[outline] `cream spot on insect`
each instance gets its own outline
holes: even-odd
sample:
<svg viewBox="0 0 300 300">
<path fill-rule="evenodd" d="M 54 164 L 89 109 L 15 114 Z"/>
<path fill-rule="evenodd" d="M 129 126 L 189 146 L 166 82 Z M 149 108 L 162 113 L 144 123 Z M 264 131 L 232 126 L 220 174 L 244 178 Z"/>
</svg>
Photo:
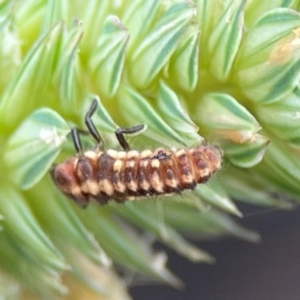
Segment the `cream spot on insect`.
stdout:
<svg viewBox="0 0 300 300">
<path fill-rule="evenodd" d="M 157 172 L 155 170 L 151 176 L 150 181 L 151 185 L 157 192 L 162 193 L 163 191 L 163 182 L 161 181 L 159 176 Z"/>
<path fill-rule="evenodd" d="M 106 153 L 111 157 L 116 159 L 118 154 L 118 151 L 111 149 L 109 149 L 109 151 L 108 149 Z"/>
<path fill-rule="evenodd" d="M 132 181 L 127 182 L 127 188 L 132 191 L 136 192 L 138 187 L 137 182 L 133 181 L 135 180 L 130 180 Z"/>
<path fill-rule="evenodd" d="M 113 174 L 112 180 L 113 186 L 115 190 L 116 191 L 120 193 L 124 193 L 126 189 L 126 187 L 125 183 L 120 180 L 120 174 L 118 173 L 114 173 L 116 174 Z"/>
<path fill-rule="evenodd" d="M 192 175 L 183 175 L 181 179 L 182 182 L 185 183 L 192 183 L 194 180 Z"/>
<path fill-rule="evenodd" d="M 96 195 L 100 193 L 98 192 L 100 192 L 98 183 L 94 180 L 89 180 L 88 183 L 88 187 L 89 185 L 90 192 L 92 195 Z"/>
<path fill-rule="evenodd" d="M 130 161 L 126 161 L 126 163 L 125 167 L 128 168 L 134 168 L 135 164 L 135 161 L 133 160 L 128 160 Z"/>
<path fill-rule="evenodd" d="M 140 187 L 145 191 L 148 191 L 150 188 L 150 183 L 148 181 L 144 180 L 140 183 Z"/>
<path fill-rule="evenodd" d="M 166 179 L 166 185 L 169 187 L 176 188 L 178 185 L 178 181 L 175 179 Z"/>
<path fill-rule="evenodd" d="M 114 172 L 120 172 L 123 166 L 123 161 L 119 160 L 116 160 L 114 163 L 113 168 Z"/>
<path fill-rule="evenodd" d="M 100 180 L 98 184 L 99 184 L 100 191 L 101 191 L 110 196 L 112 196 L 114 191 L 112 183 L 109 180 L 105 179 L 104 180 Z"/>
<path fill-rule="evenodd" d="M 210 172 L 208 168 L 207 169 L 203 169 L 198 171 L 200 176 L 201 177 L 205 177 L 210 175 Z"/>
<path fill-rule="evenodd" d="M 98 157 L 104 152 L 92 151 L 91 150 L 89 151 L 84 152 L 83 156 L 84 155 L 87 159 L 88 158 L 92 160 L 94 160 L 98 159 Z"/>
<path fill-rule="evenodd" d="M 136 157 L 139 156 L 139 152 L 135 150 L 132 150 L 128 152 L 127 153 L 126 157 L 128 160 Z"/>
<path fill-rule="evenodd" d="M 82 192 L 81 187 L 77 185 L 73 185 L 69 187 L 69 190 L 71 194 L 77 196 L 75 195 L 80 195 Z"/>
<path fill-rule="evenodd" d="M 158 159 L 155 159 L 151 160 L 151 167 L 154 168 L 159 168 L 160 164 L 160 163 Z"/>
<path fill-rule="evenodd" d="M 148 166 L 149 162 L 149 160 L 148 159 L 144 159 L 139 162 L 140 167 L 145 168 Z"/>
<path fill-rule="evenodd" d="M 118 151 L 116 158 L 122 160 L 124 160 L 126 158 L 127 154 L 127 152 L 123 151 Z"/>
<path fill-rule="evenodd" d="M 183 175 L 182 177 L 182 181 L 185 183 L 192 183 L 193 181 L 193 176 L 191 175 Z"/>
<path fill-rule="evenodd" d="M 176 151 L 175 155 L 177 156 L 175 157 L 179 157 L 185 154 L 185 150 L 183 149 Z"/>
<path fill-rule="evenodd" d="M 81 188 L 83 192 L 93 194 L 91 195 L 95 195 L 99 194 L 100 190 L 100 188 L 98 184 L 95 180 L 86 180 L 86 181 L 82 183 Z"/>
<path fill-rule="evenodd" d="M 153 154 L 151 150 L 147 149 L 145 150 L 144 150 L 140 153 L 140 157 L 141 159 L 146 158 L 152 156 L 152 154 Z"/>
<path fill-rule="evenodd" d="M 126 190 L 126 185 L 125 184 L 120 182 L 117 187 L 117 189 L 120 193 L 124 193 Z"/>
</svg>

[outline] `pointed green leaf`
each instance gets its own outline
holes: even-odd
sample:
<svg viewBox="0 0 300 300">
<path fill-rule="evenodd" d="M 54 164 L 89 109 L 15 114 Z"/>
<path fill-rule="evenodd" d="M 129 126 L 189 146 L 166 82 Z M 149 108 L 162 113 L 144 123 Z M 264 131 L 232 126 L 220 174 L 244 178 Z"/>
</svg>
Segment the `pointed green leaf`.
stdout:
<svg viewBox="0 0 300 300">
<path fill-rule="evenodd" d="M 49 180 L 46 182 L 42 181 L 29 192 L 29 196 L 35 213 L 39 217 L 39 221 L 42 227 L 49 235 L 55 243 L 57 247 L 67 260 L 72 254 L 72 245 L 76 245 L 76 250 L 94 262 L 106 266 L 110 266 L 112 263 L 95 239 L 92 233 L 88 231 L 76 214 L 74 210 L 74 206 L 79 210 L 76 204 L 72 205 L 70 200 L 63 196 L 60 191 L 54 191 L 54 187 L 54 183 Z M 48 191 L 43 197 L 43 201 L 41 201 L 40 195 L 46 190 Z M 47 214 L 44 213 L 45 207 L 45 203 L 47 203 Z M 49 190 L 49 185 L 53 185 L 53 189 Z M 53 220 L 53 216 L 55 216 L 55 223 Z M 65 229 L 61 232 L 61 228 Z M 68 239 L 66 242 L 66 235 Z"/>
<path fill-rule="evenodd" d="M 263 122 L 267 129 L 267 130 L 272 132 L 278 138 L 290 144 L 291 146 L 299 148 L 300 146 L 300 133 L 299 129 L 300 119 L 300 90 L 299 85 L 292 93 L 283 99 L 271 104 L 267 105 L 261 105 L 256 107 L 257 117 Z"/>
<path fill-rule="evenodd" d="M 148 86 L 154 78 L 167 62 L 172 54 L 173 54 L 180 40 L 188 25 L 192 20 L 196 12 L 194 4 L 190 2 L 183 1 L 172 5 L 160 19 L 153 29 L 136 49 L 129 59 L 134 64 L 134 68 L 129 69 L 131 82 L 136 86 L 140 88 Z"/>
<path fill-rule="evenodd" d="M 161 5 L 161 1 L 157 0 L 152 0 L 150 1 L 132 1 L 128 7 L 127 6 L 122 17 L 122 21 L 126 26 L 130 33 L 130 37 L 128 45 L 128 50 L 129 56 L 136 50 L 134 49 L 140 45 L 140 41 L 144 39 L 151 29 L 153 25 L 155 17 L 158 18 L 157 13 L 158 15 L 159 5 Z"/>
<path fill-rule="evenodd" d="M 10 15 L 14 7 L 14 5 L 15 3 L 11 1 L 5 1 L 7 2 L 2 2 L 0 8 L 0 15 L 4 17 L 0 19 L 0 30 L 1 30 L 3 25 L 7 22 L 8 18 Z"/>
<path fill-rule="evenodd" d="M 220 30 L 220 21 L 224 18 L 224 14 L 229 13 L 228 8 L 230 8 L 234 11 L 236 11 L 236 7 L 240 5 L 244 2 L 243 0 L 239 1 L 233 0 L 211 1 L 195 0 L 198 10 L 197 18 L 199 23 L 199 28 L 201 33 L 200 40 L 200 62 L 203 69 L 208 69 L 211 62 L 210 54 L 212 49 L 208 47 L 208 45 L 212 36 L 217 29 Z M 231 26 L 231 20 L 227 20 L 228 22 L 224 24 L 224 19 L 223 21 L 223 29 L 226 30 L 226 28 Z M 233 32 L 239 29 L 235 27 Z M 222 53 L 221 49 L 218 50 Z M 221 47 L 223 48 L 223 44 Z"/>
<path fill-rule="evenodd" d="M 300 201 L 299 192 L 300 194 L 300 188 L 299 184 L 300 176 L 300 167 L 299 154 L 295 151 L 291 151 L 288 146 L 284 144 L 279 140 L 273 139 L 268 148 L 268 150 L 264 158 L 263 164 L 258 165 L 260 175 L 265 178 L 269 184 L 269 188 L 273 187 L 277 189 L 278 187 L 287 193 L 293 195 L 295 200 Z"/>
<path fill-rule="evenodd" d="M 60 22 L 63 17 L 68 15 L 68 2 L 64 1 L 60 1 L 51 0 L 47 1 L 46 11 L 44 20 L 43 25 L 42 33 L 47 33 L 55 23 Z"/>
<path fill-rule="evenodd" d="M 145 274 L 151 275 L 166 281 L 175 286 L 181 285 L 177 278 L 170 273 L 165 267 L 164 263 L 164 259 L 162 256 L 163 261 L 160 261 L 160 254 L 155 255 L 151 251 L 149 240 L 140 236 L 138 237 L 132 230 L 129 225 L 123 222 L 121 224 L 112 219 L 112 215 L 108 214 L 106 210 L 102 208 L 101 210 L 95 210 L 95 207 L 89 207 L 88 211 L 83 214 L 79 211 L 79 215 L 90 230 L 94 232 L 96 237 L 100 244 L 107 253 L 110 253 L 110 257 L 116 262 Z"/>
<path fill-rule="evenodd" d="M 252 242 L 260 242 L 260 236 L 256 233 L 240 226 L 235 222 L 226 214 L 213 209 L 201 212 L 190 206 L 179 203 L 173 202 L 168 204 L 167 209 L 165 209 L 164 217 L 166 222 L 176 228 L 178 223 L 180 224 L 180 228 L 186 232 L 192 234 L 194 238 L 199 237 L 197 238 L 212 239 L 225 235 L 232 236 Z"/>
<path fill-rule="evenodd" d="M 46 272 L 49 272 L 52 268 L 53 272 L 66 270 L 66 265 L 57 249 L 52 243 L 46 234 L 42 230 L 34 215 L 32 213 L 25 199 L 18 193 L 17 193 L 13 187 L 7 184 L 1 186 L 1 196 L 0 200 L 1 206 L 0 210 L 5 219 L 5 222 L 3 222 L 4 232 L 7 232 L 20 245 L 22 245 L 22 250 L 25 256 L 36 263 L 40 264 L 40 268 Z"/>
<path fill-rule="evenodd" d="M 15 27 L 12 26 L 12 21 L 14 8 L 14 4 L 12 1 L 8 1 L 4 4 L 3 2 L 0 8 L 0 42 L 1 46 L 0 51 L 0 73 L 6 76 L 1 76 L 0 85 L 0 90 L 4 89 L 8 85 L 12 79 L 17 69 L 21 63 L 21 59 L 22 55 L 21 52 L 21 48 L 22 42 Z"/>
<path fill-rule="evenodd" d="M 135 124 L 130 124 L 130 126 L 141 124 L 146 124 L 149 128 L 143 134 L 162 144 L 167 146 L 174 145 L 175 142 L 180 145 L 184 144 L 184 141 L 180 135 L 175 131 L 169 125 L 152 107 L 144 97 L 136 91 L 128 86 L 124 85 L 120 90 L 118 94 L 118 104 L 120 111 L 125 119 L 129 122 L 135 121 Z"/>
<path fill-rule="evenodd" d="M 222 147 L 226 154 L 226 156 L 230 161 L 232 163 L 237 166 L 244 168 L 250 168 L 261 162 L 267 149 L 268 144 L 270 143 L 270 139 L 264 136 L 257 134 L 253 135 L 253 139 L 242 144 L 232 143 L 233 142 L 222 143 Z"/>
<path fill-rule="evenodd" d="M 293 8 L 296 4 L 299 1 L 295 0 L 273 0 L 271 1 L 247 1 L 245 16 L 246 24 L 248 28 L 252 27 L 256 20 L 260 18 L 263 14 L 275 8 L 282 7 Z"/>
<path fill-rule="evenodd" d="M 124 210 L 120 210 L 117 212 L 124 216 L 133 223 L 152 233 L 170 247 L 177 251 L 179 254 L 183 255 L 189 259 L 196 262 L 213 262 L 214 260 L 208 253 L 189 243 L 179 234 L 171 227 L 163 221 L 163 211 L 167 208 L 167 204 L 162 206 L 160 202 L 153 203 L 150 199 L 150 202 L 146 200 L 148 202 L 143 201 L 143 203 L 130 203 L 126 204 L 126 208 Z M 148 212 L 145 215 L 145 209 Z"/>
<path fill-rule="evenodd" d="M 40 103 L 40 100 L 44 90 L 51 80 L 51 74 L 53 67 L 53 65 L 62 36 L 62 23 L 58 23 L 45 35 L 43 35 L 27 54 L 17 74 L 13 80 L 3 93 L 0 104 L 0 125 L 8 128 L 12 128 L 29 112 Z"/>
<path fill-rule="evenodd" d="M 284 8 L 279 8 L 268 12 L 260 18 L 244 37 L 240 48 L 235 67 L 235 78 L 237 83 L 248 98 L 257 103 L 271 103 L 277 101 L 292 92 L 299 82 L 300 62 L 300 14 L 292 10 Z"/>
<path fill-rule="evenodd" d="M 195 0 L 194 1 L 197 6 L 198 10 L 197 17 L 199 24 L 199 28 L 201 33 L 201 37 L 200 42 L 201 56 L 207 57 L 205 53 L 206 49 L 205 45 L 207 45 L 210 36 L 219 21 L 220 16 L 224 13 L 223 8 L 231 4 L 235 0 L 224 0 L 219 4 L 221 5 L 216 5 L 216 2 L 210 1 Z M 208 61 L 204 60 L 200 62 L 207 66 Z"/>
<path fill-rule="evenodd" d="M 129 33 L 117 16 L 111 16 L 111 15 L 106 18 L 102 33 L 98 40 L 98 45 L 90 61 L 90 67 L 95 77 L 95 81 L 101 88 L 102 93 L 106 96 L 109 97 L 113 96 L 116 92 L 119 86 L 123 69 L 126 47 L 129 37 Z"/>
<path fill-rule="evenodd" d="M 19 128 L 11 137 L 8 142 L 5 153 L 5 160 L 10 169 L 10 172 L 15 183 L 25 189 L 27 189 L 31 187 L 39 181 L 49 169 L 59 153 L 62 143 L 66 140 L 66 136 L 70 130 L 65 121 L 55 112 L 47 108 L 43 108 L 36 111 L 32 114 L 21 124 Z"/>
<path fill-rule="evenodd" d="M 269 186 L 260 178 L 264 175 L 259 175 L 252 170 L 246 169 L 241 169 L 230 165 L 224 173 L 220 172 L 219 175 L 219 180 L 222 185 L 232 198 L 237 200 L 255 205 L 262 206 L 275 206 L 284 209 L 288 209 L 292 208 L 292 204 L 284 200 L 286 199 L 275 198 Z M 250 174 L 251 180 L 248 179 Z"/>
<path fill-rule="evenodd" d="M 168 72 L 167 76 L 173 81 L 173 80 L 183 89 L 187 91 L 191 91 L 195 89 L 195 88 L 198 83 L 199 75 L 198 77 L 199 59 L 199 38 L 200 34 L 198 24 L 190 24 L 187 29 L 178 47 L 175 51 L 170 60 L 168 67 Z"/>
<path fill-rule="evenodd" d="M 68 296 L 69 299 L 87 299 L 116 300 L 120 299 L 125 300 L 129 300 L 133 299 L 128 295 L 127 287 L 124 283 L 124 279 L 115 271 L 113 267 L 102 266 L 94 263 L 88 259 L 75 247 L 69 247 L 69 251 L 73 255 L 68 257 L 72 266 L 72 273 L 64 277 L 64 281 L 70 288 Z"/>
<path fill-rule="evenodd" d="M 82 88 L 79 77 L 80 69 L 78 57 L 79 45 L 82 38 L 83 32 L 82 24 L 79 22 L 74 22 L 73 27 L 64 37 L 64 42 L 62 48 L 61 54 L 59 58 L 58 65 L 53 76 L 56 80 L 57 84 L 60 88 L 60 100 L 61 106 L 64 110 L 68 112 L 72 106 L 74 106 L 79 97 L 81 97 L 82 92 L 80 92 Z"/>
<path fill-rule="evenodd" d="M 238 143 L 242 143 L 246 141 L 251 141 L 256 133 L 256 132 L 260 130 L 260 126 L 254 117 L 248 112 L 246 108 L 237 102 L 234 98 L 229 95 L 220 93 L 211 93 L 204 96 L 199 106 L 197 115 L 202 126 L 200 129 L 205 128 L 209 129 L 210 133 L 223 139 L 227 139 Z"/>
<path fill-rule="evenodd" d="M 14 24 L 18 29 L 18 34 L 24 42 L 26 39 L 26 45 L 23 45 L 22 49 L 27 53 L 32 45 L 36 43 L 40 36 L 42 32 L 43 26 L 43 22 L 45 19 L 45 10 L 46 12 L 45 6 L 46 2 L 42 1 L 32 1 L 28 2 L 20 2 L 15 5 L 13 14 Z M 17 3 L 14 1 L 10 1 L 14 4 Z M 53 27 L 56 24 L 52 24 Z"/>
<path fill-rule="evenodd" d="M 220 185 L 219 186 L 216 180 L 212 179 L 210 179 L 209 183 L 206 185 L 199 185 L 196 187 L 195 194 L 208 203 L 213 205 L 230 213 L 240 217 L 242 216 L 242 214 L 238 209 L 234 203 L 228 196 L 225 190 L 224 191 Z"/>
<path fill-rule="evenodd" d="M 203 142 L 203 138 L 197 133 L 199 128 L 194 124 L 182 106 L 182 105 L 174 91 L 173 91 L 162 81 L 160 81 L 160 85 L 158 97 L 158 106 L 164 117 L 168 120 L 168 124 L 178 133 L 179 133 L 182 138 L 186 144 L 191 146 L 196 144 L 200 144 Z"/>
<path fill-rule="evenodd" d="M 60 271 L 58 272 L 51 269 L 45 271 L 36 261 L 36 256 L 34 261 L 30 255 L 29 251 L 25 251 L 25 247 L 20 247 L 20 241 L 14 238 L 12 234 L 6 231 L 4 231 L 1 235 L 0 261 L 2 270 L 10 273 L 20 284 L 20 288 L 25 287 L 35 293 L 35 294 L 47 299 L 54 299 L 67 293 L 67 287 L 62 284 L 60 278 Z M 34 279 L 38 279 L 38 285 L 36 280 Z M 28 276 L 29 272 L 31 276 Z"/>
<path fill-rule="evenodd" d="M 222 17 L 221 15 L 217 25 L 214 29 L 209 39 L 207 47 L 210 64 L 209 68 L 211 73 L 214 75 L 217 80 L 222 81 L 226 81 L 231 71 L 233 63 L 240 45 L 242 37 L 243 29 L 243 22 L 244 8 L 246 1 L 242 1 L 234 2 L 236 1 L 229 3 L 224 9 Z"/>
<path fill-rule="evenodd" d="M 81 44 L 81 52 L 85 59 L 89 60 L 91 53 L 93 53 L 97 46 L 97 42 L 100 36 L 107 16 L 113 13 L 114 8 L 121 5 L 109 0 L 90 0 L 84 3 L 80 1 L 77 6 L 77 9 L 73 15 L 80 15 L 83 21 L 84 27 L 91 30 L 85 30 L 84 34 L 84 38 Z M 72 2 L 71 8 L 73 8 L 76 2 Z"/>
</svg>

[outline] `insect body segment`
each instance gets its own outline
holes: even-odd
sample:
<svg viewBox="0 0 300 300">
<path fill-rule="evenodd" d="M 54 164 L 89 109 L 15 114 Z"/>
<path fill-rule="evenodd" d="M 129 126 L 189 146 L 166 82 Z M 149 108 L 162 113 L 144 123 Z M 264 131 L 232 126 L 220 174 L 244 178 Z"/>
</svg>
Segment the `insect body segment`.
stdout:
<svg viewBox="0 0 300 300">
<path fill-rule="evenodd" d="M 96 150 L 82 151 L 78 132 L 74 131 L 72 134 L 75 146 L 78 152 L 77 156 L 71 158 L 55 167 L 52 171 L 52 177 L 58 188 L 66 195 L 74 200 L 82 206 L 86 206 L 92 197 L 101 204 L 106 204 L 109 200 L 113 199 L 117 202 L 122 202 L 138 198 L 144 198 L 150 196 L 163 195 L 177 193 L 187 189 L 194 189 L 198 183 L 204 183 L 216 172 L 221 168 L 221 153 L 217 146 L 201 146 L 184 150 L 172 150 L 159 148 L 154 151 L 148 150 L 141 151 L 131 150 L 122 133 L 134 133 L 143 129 L 143 125 L 139 125 L 134 127 L 116 130 L 116 134 L 121 145 L 125 151 L 120 151 L 110 150 L 104 151 L 97 147 Z M 96 130 L 90 118 L 86 123 L 89 130 Z M 102 145 L 102 141 L 99 134 L 92 134 L 98 143 Z M 89 112 L 93 109 L 95 112 L 95 100 Z"/>
</svg>

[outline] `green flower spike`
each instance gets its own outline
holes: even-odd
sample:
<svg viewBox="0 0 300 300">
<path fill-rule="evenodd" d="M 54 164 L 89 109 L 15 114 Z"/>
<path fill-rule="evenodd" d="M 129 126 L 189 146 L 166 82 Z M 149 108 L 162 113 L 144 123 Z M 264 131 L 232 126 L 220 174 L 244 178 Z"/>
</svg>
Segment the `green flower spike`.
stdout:
<svg viewBox="0 0 300 300">
<path fill-rule="evenodd" d="M 280 199 L 300 201 L 299 125 L 300 107 L 299 76 L 300 70 L 300 5 L 296 0 L 257 1 L 165 0 L 137 1 L 61 1 L 50 0 L 32 1 L 5 0 L 0 3 L 0 147 L 0 294 L 6 299 L 116 299 L 131 299 L 127 290 L 126 277 L 167 283 L 179 289 L 184 283 L 166 267 L 167 255 L 153 246 L 158 240 L 193 262 L 214 263 L 214 258 L 210 254 L 189 242 L 188 236 L 201 239 L 231 236 L 253 242 L 260 241 L 259 235 L 238 225 L 232 218 L 242 215 L 233 199 L 257 205 L 290 209 L 292 205 Z M 99 106 L 92 118 L 103 138 L 106 148 L 121 149 L 113 133 L 117 128 L 145 124 L 148 129 L 136 136 L 129 136 L 128 140 L 133 149 L 139 150 L 166 147 L 188 148 L 207 143 L 217 144 L 223 154 L 223 168 L 206 184 L 200 185 L 192 192 L 185 192 L 181 195 L 117 204 L 111 201 L 106 207 L 91 203 L 88 208 L 82 209 L 58 192 L 48 172 L 54 165 L 76 154 L 69 134 L 72 126 L 85 130 L 84 117 L 95 97 Z M 93 149 L 95 142 L 89 135 L 82 134 L 83 149 Z M 118 274 L 117 269 L 122 269 L 125 279 Z"/>
</svg>

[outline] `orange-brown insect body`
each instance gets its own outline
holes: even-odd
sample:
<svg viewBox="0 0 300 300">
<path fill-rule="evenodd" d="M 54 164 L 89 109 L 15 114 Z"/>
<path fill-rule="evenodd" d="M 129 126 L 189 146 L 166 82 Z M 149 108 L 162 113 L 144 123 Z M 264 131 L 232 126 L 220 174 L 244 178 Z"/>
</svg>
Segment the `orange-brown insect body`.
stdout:
<svg viewBox="0 0 300 300">
<path fill-rule="evenodd" d="M 52 171 L 52 177 L 58 188 L 66 195 L 76 201 L 79 205 L 86 206 L 91 198 L 93 198 L 101 204 L 105 204 L 112 199 L 118 202 L 122 202 L 138 198 L 144 198 L 150 196 L 163 195 L 177 193 L 187 189 L 194 189 L 198 183 L 204 183 L 215 173 L 220 169 L 222 160 L 220 151 L 218 147 L 213 145 L 209 146 L 202 146 L 185 150 L 173 150 L 159 148 L 154 151 L 146 150 L 139 152 L 134 150 L 124 151 L 117 151 L 113 150 L 103 151 L 98 150 L 88 151 L 71 158 L 55 167 Z"/>
<path fill-rule="evenodd" d="M 149 150 L 139 151 L 131 150 L 123 134 L 133 134 L 145 129 L 145 125 L 139 125 L 127 128 L 118 128 L 115 132 L 117 138 L 124 151 L 117 151 L 113 150 L 103 151 L 103 141 L 92 120 L 92 116 L 96 110 L 98 102 L 95 98 L 90 108 L 86 115 L 85 122 L 90 134 L 97 142 L 97 149 L 83 152 L 79 135 L 82 131 L 75 128 L 71 130 L 73 141 L 78 154 L 64 162 L 54 167 L 51 173 L 53 179 L 58 188 L 66 195 L 82 206 L 86 206 L 92 197 L 102 205 L 113 199 L 118 202 L 151 196 L 178 193 L 187 189 L 194 189 L 198 183 L 205 183 L 221 166 L 221 152 L 217 146 L 201 146 L 184 150 L 173 150 L 158 148 L 153 152 Z"/>
</svg>

